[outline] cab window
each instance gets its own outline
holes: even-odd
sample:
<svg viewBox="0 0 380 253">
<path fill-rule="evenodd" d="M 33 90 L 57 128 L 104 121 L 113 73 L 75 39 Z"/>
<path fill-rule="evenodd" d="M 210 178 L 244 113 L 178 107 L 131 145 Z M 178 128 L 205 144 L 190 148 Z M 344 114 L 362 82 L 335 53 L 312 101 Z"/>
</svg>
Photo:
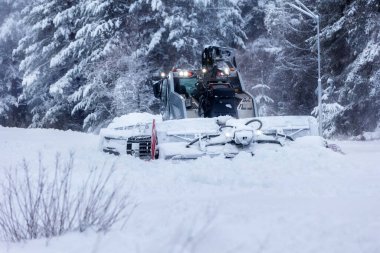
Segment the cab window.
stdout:
<svg viewBox="0 0 380 253">
<path fill-rule="evenodd" d="M 197 79 L 198 78 L 174 78 L 174 91 L 180 94 L 184 94 L 187 96 L 191 96 L 196 87 Z"/>
<path fill-rule="evenodd" d="M 161 96 L 161 100 L 165 105 L 167 101 L 168 86 L 167 84 L 168 82 L 166 78 L 165 81 L 164 79 L 162 83 Z"/>
</svg>

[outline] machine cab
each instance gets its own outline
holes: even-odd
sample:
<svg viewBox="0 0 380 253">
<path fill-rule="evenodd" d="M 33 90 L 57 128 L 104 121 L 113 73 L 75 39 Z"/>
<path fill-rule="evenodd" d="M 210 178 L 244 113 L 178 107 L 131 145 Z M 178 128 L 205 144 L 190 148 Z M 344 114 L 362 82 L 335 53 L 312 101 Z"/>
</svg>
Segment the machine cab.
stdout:
<svg viewBox="0 0 380 253">
<path fill-rule="evenodd" d="M 170 119 L 181 119 L 185 118 L 198 117 L 197 112 L 198 108 L 196 102 L 193 97 L 198 81 L 196 72 L 192 70 L 177 69 L 173 69 L 169 74 L 162 79 L 160 83 L 160 87 L 159 97 L 161 101 L 161 113 L 165 120 Z M 154 91 L 158 88 L 154 87 Z"/>
<path fill-rule="evenodd" d="M 249 118 L 257 116 L 255 102 L 251 95 L 244 91 L 239 76 L 239 74 L 233 66 L 229 66 L 228 74 L 216 79 L 211 82 L 205 82 L 205 77 L 210 73 L 210 69 L 204 71 L 203 69 L 199 71 L 175 68 L 167 74 L 161 74 L 161 80 L 153 85 L 155 96 L 161 100 L 161 108 L 160 110 L 164 120 L 177 119 L 207 117 L 215 117 L 225 115 L 229 115 L 236 118 Z M 206 100 L 203 93 L 205 85 L 212 88 L 212 96 Z M 225 80 L 222 82 L 219 80 Z"/>
</svg>

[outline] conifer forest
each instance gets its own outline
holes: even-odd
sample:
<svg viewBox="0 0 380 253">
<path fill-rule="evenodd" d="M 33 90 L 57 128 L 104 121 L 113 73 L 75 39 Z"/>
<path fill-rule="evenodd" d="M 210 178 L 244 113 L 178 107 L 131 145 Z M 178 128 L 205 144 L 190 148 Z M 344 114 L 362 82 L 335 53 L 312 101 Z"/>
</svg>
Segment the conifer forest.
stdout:
<svg viewBox="0 0 380 253">
<path fill-rule="evenodd" d="M 167 71 L 174 67 L 199 68 L 203 49 L 207 44 L 235 48 L 238 67 L 248 91 L 254 95 L 261 115 L 317 115 L 317 29 L 315 20 L 289 6 L 292 1 L 272 0 L 0 0 L 0 125 L 14 127 L 51 128 L 91 132 L 96 132 L 110 122 L 114 117 L 133 112 L 144 112 L 157 113 L 157 103 L 148 79 L 161 71 Z M 325 136 L 356 136 L 366 131 L 373 131 L 380 125 L 380 0 L 302 0 L 303 4 L 320 16 L 320 29 L 323 126 Z"/>
</svg>

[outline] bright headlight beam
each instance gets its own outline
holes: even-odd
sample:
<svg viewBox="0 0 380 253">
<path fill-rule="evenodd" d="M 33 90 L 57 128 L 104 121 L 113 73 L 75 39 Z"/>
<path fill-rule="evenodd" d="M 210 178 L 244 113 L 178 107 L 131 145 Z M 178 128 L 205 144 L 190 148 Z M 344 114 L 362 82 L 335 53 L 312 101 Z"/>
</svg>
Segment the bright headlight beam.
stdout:
<svg viewBox="0 0 380 253">
<path fill-rule="evenodd" d="M 256 130 L 256 135 L 259 135 L 257 136 L 262 135 L 263 135 L 263 132 L 260 130 Z"/>
<path fill-rule="evenodd" d="M 234 135 L 230 132 L 225 132 L 225 136 L 228 138 L 234 137 L 232 136 Z"/>
</svg>

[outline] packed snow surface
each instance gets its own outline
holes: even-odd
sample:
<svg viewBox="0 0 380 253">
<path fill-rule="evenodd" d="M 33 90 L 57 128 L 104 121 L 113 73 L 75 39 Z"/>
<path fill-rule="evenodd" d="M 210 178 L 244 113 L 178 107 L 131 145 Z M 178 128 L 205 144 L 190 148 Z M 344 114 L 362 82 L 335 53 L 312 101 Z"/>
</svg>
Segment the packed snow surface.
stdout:
<svg viewBox="0 0 380 253">
<path fill-rule="evenodd" d="M 124 227 L 117 225 L 108 234 L 98 234 L 90 230 L 84 233 L 72 232 L 58 238 L 34 240 L 20 243 L 0 242 L 0 252 L 21 253 L 62 253 L 187 252 L 292 252 L 338 252 L 362 252 L 375 253 L 380 251 L 380 141 L 364 142 L 338 142 L 345 154 L 336 153 L 317 144 L 314 139 L 303 138 L 283 148 L 275 145 L 265 144 L 257 148 L 255 156 L 241 154 L 230 161 L 219 157 L 185 161 L 168 161 L 160 160 L 147 162 L 127 156 L 118 157 L 102 153 L 98 150 L 99 136 L 69 131 L 5 128 L 0 127 L 0 173 L 7 169 L 20 165 L 24 158 L 36 171 L 39 154 L 45 166 L 53 168 L 56 153 L 67 159 L 71 151 L 75 153 L 75 177 L 80 181 L 94 166 L 105 167 L 114 164 L 119 178 L 125 178 L 124 188 L 130 189 L 131 197 L 138 205 Z"/>
</svg>

